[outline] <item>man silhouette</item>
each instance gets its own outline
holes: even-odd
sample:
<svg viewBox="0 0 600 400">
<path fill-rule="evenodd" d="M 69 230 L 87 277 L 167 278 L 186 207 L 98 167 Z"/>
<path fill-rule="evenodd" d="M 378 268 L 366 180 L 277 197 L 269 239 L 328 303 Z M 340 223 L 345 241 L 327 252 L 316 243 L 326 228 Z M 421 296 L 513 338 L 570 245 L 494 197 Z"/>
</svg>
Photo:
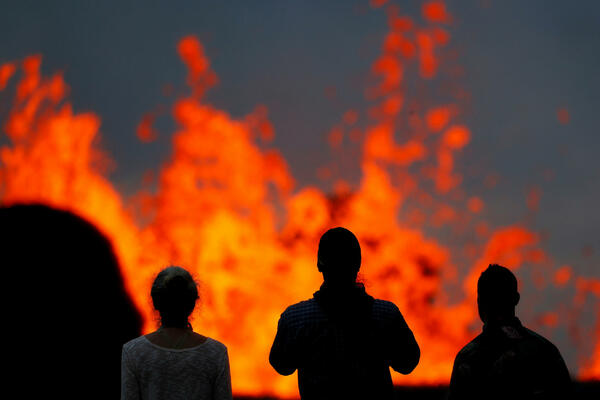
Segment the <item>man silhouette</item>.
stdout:
<svg viewBox="0 0 600 400">
<path fill-rule="evenodd" d="M 403 374 L 408 374 L 417 366 L 420 356 L 420 349 L 398 308 L 391 302 L 375 299 L 366 293 L 364 286 L 356 281 L 361 262 L 361 250 L 357 239 L 349 230 L 339 227 L 328 230 L 320 239 L 318 253 L 318 270 L 323 274 L 324 282 L 313 298 L 288 307 L 281 315 L 276 336 L 268 359 L 277 372 L 288 376 L 298 369 L 298 382 L 300 395 L 303 400 L 318 399 L 390 399 L 393 395 L 393 387 L 389 367 Z"/>
<path fill-rule="evenodd" d="M 484 324 L 482 333 L 464 347 L 456 357 L 451 378 L 449 400 L 464 399 L 559 399 L 569 398 L 570 382 L 569 372 L 557 348 L 549 341 L 538 334 L 522 326 L 515 314 L 515 308 L 520 298 L 517 288 L 517 280 L 511 271 L 499 265 L 491 264 L 479 277 L 477 289 L 477 299 L 479 315 Z"/>
</svg>

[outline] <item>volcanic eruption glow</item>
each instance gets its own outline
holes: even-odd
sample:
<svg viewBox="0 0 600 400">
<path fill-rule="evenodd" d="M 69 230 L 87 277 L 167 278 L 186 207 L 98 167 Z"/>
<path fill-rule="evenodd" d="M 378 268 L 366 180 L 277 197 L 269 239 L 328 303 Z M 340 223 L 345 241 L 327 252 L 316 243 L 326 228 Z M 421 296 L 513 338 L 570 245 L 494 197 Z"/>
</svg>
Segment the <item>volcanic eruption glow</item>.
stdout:
<svg viewBox="0 0 600 400">
<path fill-rule="evenodd" d="M 45 78 L 40 72 L 42 58 L 38 55 L 0 66 L 0 91 L 14 91 L 14 99 L 2 127 L 10 142 L 0 149 L 0 203 L 42 203 L 72 211 L 93 222 L 108 236 L 121 263 L 126 286 L 145 320 L 145 332 L 154 329 L 156 318 L 149 301 L 149 287 L 159 268 L 175 263 L 191 270 L 201 283 L 201 304 L 193 320 L 196 329 L 225 343 L 229 349 L 234 393 L 243 394 L 268 394 L 289 398 L 297 395 L 296 380 L 276 375 L 267 362 L 279 315 L 287 305 L 309 297 L 322 283 L 316 268 L 316 245 L 321 234 L 329 227 L 341 225 L 355 232 L 363 247 L 362 278 L 371 294 L 398 304 L 422 348 L 422 361 L 410 376 L 393 375 L 396 384 L 435 384 L 448 382 L 455 353 L 478 332 L 475 292 L 477 277 L 490 261 L 516 269 L 526 265 L 549 265 L 550 256 L 539 247 L 540 235 L 519 224 L 493 229 L 481 219 L 486 206 L 480 197 L 466 195 L 460 190 L 461 176 L 455 167 L 455 157 L 469 143 L 472 133 L 460 120 L 460 101 L 428 105 L 427 100 L 411 98 L 404 85 L 407 79 L 433 83 L 444 66 L 438 52 L 449 44 L 448 24 L 452 19 L 442 1 L 428 1 L 423 4 L 421 20 L 403 16 L 392 6 L 387 7 L 389 31 L 383 42 L 382 53 L 371 65 L 377 83 L 366 91 L 372 104 L 365 127 L 357 128 L 360 112 L 348 110 L 328 138 L 334 151 L 342 151 L 346 137 L 361 144 L 361 180 L 355 185 L 338 180 L 329 194 L 315 187 L 298 187 L 281 154 L 268 146 L 275 132 L 262 105 L 240 121 L 204 102 L 204 94 L 218 81 L 201 43 L 191 35 L 180 40 L 177 50 L 188 69 L 189 96 L 176 100 L 171 112 L 178 128 L 172 137 L 172 155 L 158 170 L 156 190 L 142 190 L 132 198 L 124 198 L 107 179 L 111 158 L 98 148 L 100 117 L 92 113 L 74 113 L 67 99 L 68 88 L 60 73 Z M 423 228 L 428 224 L 474 230 L 482 244 L 471 249 L 471 265 L 459 269 L 454 264 L 454 249 L 428 236 Z M 569 266 L 546 271 L 558 288 L 575 287 L 574 309 L 580 309 L 589 301 L 599 304 L 600 280 L 577 276 Z M 595 346 L 590 357 L 583 359 L 575 372 L 580 379 L 600 379 L 600 314 L 596 305 Z M 141 121 L 137 134 L 143 142 L 154 140 L 151 112 Z M 445 295 L 445 286 L 461 278 L 463 292 L 458 302 Z M 566 323 L 553 315 L 541 320 L 549 326 Z M 407 110 L 419 101 L 418 111 Z M 373 2 L 374 7 L 384 6 L 385 1 Z"/>
</svg>

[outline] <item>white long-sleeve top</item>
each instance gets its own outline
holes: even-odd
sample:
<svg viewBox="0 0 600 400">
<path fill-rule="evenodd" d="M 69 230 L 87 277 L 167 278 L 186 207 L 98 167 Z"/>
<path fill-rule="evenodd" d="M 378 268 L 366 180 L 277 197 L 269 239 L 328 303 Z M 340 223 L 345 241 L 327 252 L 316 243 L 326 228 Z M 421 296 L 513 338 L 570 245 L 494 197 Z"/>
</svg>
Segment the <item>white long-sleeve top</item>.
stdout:
<svg viewBox="0 0 600 400">
<path fill-rule="evenodd" d="M 121 369 L 121 400 L 203 399 L 224 400 L 232 400 L 232 394 L 228 355 L 226 346 L 216 340 L 209 338 L 203 343 L 194 347 L 182 349 L 172 349 L 159 346 L 151 342 L 143 335 L 126 343 L 123 347 Z"/>
</svg>

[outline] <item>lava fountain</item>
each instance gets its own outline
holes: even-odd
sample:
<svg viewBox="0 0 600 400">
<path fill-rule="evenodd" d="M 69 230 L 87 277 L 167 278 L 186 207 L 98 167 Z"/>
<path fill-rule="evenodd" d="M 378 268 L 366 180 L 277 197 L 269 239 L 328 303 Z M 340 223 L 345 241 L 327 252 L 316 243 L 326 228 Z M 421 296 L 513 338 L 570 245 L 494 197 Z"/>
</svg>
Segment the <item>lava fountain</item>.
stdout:
<svg viewBox="0 0 600 400">
<path fill-rule="evenodd" d="M 269 144 L 275 133 L 263 106 L 239 120 L 205 102 L 205 94 L 218 80 L 201 43 L 193 35 L 180 40 L 176 49 L 188 70 L 189 95 L 176 100 L 171 110 L 177 129 L 172 135 L 172 155 L 158 170 L 155 190 L 142 189 L 132 198 L 124 198 L 107 179 L 111 159 L 98 144 L 99 116 L 92 113 L 74 113 L 67 97 L 68 87 L 60 73 L 47 77 L 40 75 L 41 56 L 36 55 L 0 66 L 0 91 L 13 99 L 2 126 L 9 143 L 0 149 L 0 203 L 41 203 L 73 212 L 91 221 L 110 238 L 121 265 L 126 286 L 145 321 L 145 332 L 153 329 L 157 320 L 149 301 L 149 287 L 156 273 L 166 265 L 177 264 L 190 269 L 201 284 L 201 305 L 192 322 L 198 330 L 225 343 L 229 349 L 234 393 L 291 397 L 297 396 L 296 380 L 277 375 L 268 364 L 268 354 L 280 312 L 290 304 L 310 296 L 322 281 L 316 269 L 316 245 L 323 231 L 339 224 L 355 232 L 363 247 L 362 278 L 371 294 L 398 304 L 422 348 L 422 361 L 410 376 L 393 375 L 395 384 L 435 384 L 448 382 L 455 353 L 479 331 L 474 297 L 477 277 L 490 261 L 516 268 L 534 265 L 548 266 L 550 258 L 540 247 L 538 234 L 519 224 L 492 229 L 482 219 L 483 201 L 460 190 L 461 176 L 455 167 L 455 158 L 471 139 L 471 130 L 461 122 L 460 96 L 441 105 L 418 97 L 405 88 L 407 79 L 432 84 L 445 64 L 439 53 L 449 45 L 451 17 L 442 1 L 424 2 L 421 19 L 404 16 L 393 6 L 386 6 L 389 31 L 383 40 L 382 53 L 371 65 L 375 83 L 365 91 L 371 103 L 366 124 L 358 128 L 359 111 L 348 109 L 328 137 L 334 152 L 344 152 L 343 143 L 348 139 L 359 144 L 361 177 L 355 185 L 338 179 L 328 193 L 314 187 L 298 187 L 282 155 Z M 479 242 L 468 267 L 457 268 L 453 256 L 455 249 L 427 235 L 426 225 L 459 227 L 477 232 Z M 556 287 L 575 286 L 574 309 L 582 309 L 591 300 L 596 305 L 600 296 L 600 280 L 575 276 L 567 265 L 555 270 L 545 267 L 544 274 L 553 275 Z M 581 361 L 576 374 L 583 379 L 600 379 L 600 316 L 596 307 L 595 346 L 592 356 Z M 137 133 L 143 142 L 154 139 L 151 112 L 139 125 Z M 448 284 L 459 286 L 460 300 L 451 299 L 445 292 Z M 541 318 L 548 325 L 557 325 L 557 316 L 550 313 Z M 382 7 L 386 1 L 374 1 L 373 7 Z"/>
</svg>

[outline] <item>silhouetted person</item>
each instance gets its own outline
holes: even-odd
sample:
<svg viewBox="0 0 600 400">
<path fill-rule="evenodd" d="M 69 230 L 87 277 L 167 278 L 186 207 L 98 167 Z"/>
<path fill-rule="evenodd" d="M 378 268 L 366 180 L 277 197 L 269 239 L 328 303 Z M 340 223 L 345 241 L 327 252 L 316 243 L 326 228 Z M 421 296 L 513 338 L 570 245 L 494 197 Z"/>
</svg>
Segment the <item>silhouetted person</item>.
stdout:
<svg viewBox="0 0 600 400">
<path fill-rule="evenodd" d="M 366 293 L 363 285 L 355 282 L 361 263 L 361 250 L 357 238 L 347 229 L 339 227 L 328 231 L 321 237 L 318 252 L 318 270 L 323 274 L 324 282 L 313 298 L 288 307 L 281 315 L 276 336 L 268 359 L 277 372 L 288 376 L 298 369 L 298 382 L 301 399 L 387 399 L 393 397 L 393 387 L 389 367 L 403 374 L 408 374 L 417 366 L 420 356 L 420 350 L 411 331 L 397 307 L 391 302 L 375 299 Z"/>
<path fill-rule="evenodd" d="M 1 299 L 3 324 L 2 335 L 3 341 L 2 362 L 7 367 L 2 371 L 3 392 L 6 396 L 18 398 L 56 398 L 67 399 L 96 398 L 113 399 L 119 396 L 120 366 L 120 352 L 122 344 L 141 333 L 140 317 L 124 289 L 120 269 L 109 242 L 93 225 L 70 213 L 39 205 L 19 205 L 10 207 L 0 207 L 0 261 L 2 277 Z"/>
<path fill-rule="evenodd" d="M 125 344 L 122 353 L 122 383 L 121 400 L 197 399 L 232 400 L 232 394 L 229 363 L 227 349 L 222 343 L 194 332 L 188 318 L 192 312 L 199 297 L 196 283 L 188 272 L 180 267 L 172 266 L 160 271 L 152 285 L 151 294 L 153 305 L 160 315 L 160 328 L 154 332 L 139 337 Z"/>
<path fill-rule="evenodd" d="M 504 267 L 492 263 L 479 277 L 477 289 L 477 299 L 479 315 L 484 324 L 482 333 L 464 347 L 456 357 L 451 378 L 449 400 L 466 399 L 568 399 L 570 391 L 570 379 L 568 370 L 557 348 L 549 341 L 538 334 L 524 327 L 515 315 L 515 308 L 520 298 L 517 288 L 517 280 L 511 271 Z"/>
</svg>

